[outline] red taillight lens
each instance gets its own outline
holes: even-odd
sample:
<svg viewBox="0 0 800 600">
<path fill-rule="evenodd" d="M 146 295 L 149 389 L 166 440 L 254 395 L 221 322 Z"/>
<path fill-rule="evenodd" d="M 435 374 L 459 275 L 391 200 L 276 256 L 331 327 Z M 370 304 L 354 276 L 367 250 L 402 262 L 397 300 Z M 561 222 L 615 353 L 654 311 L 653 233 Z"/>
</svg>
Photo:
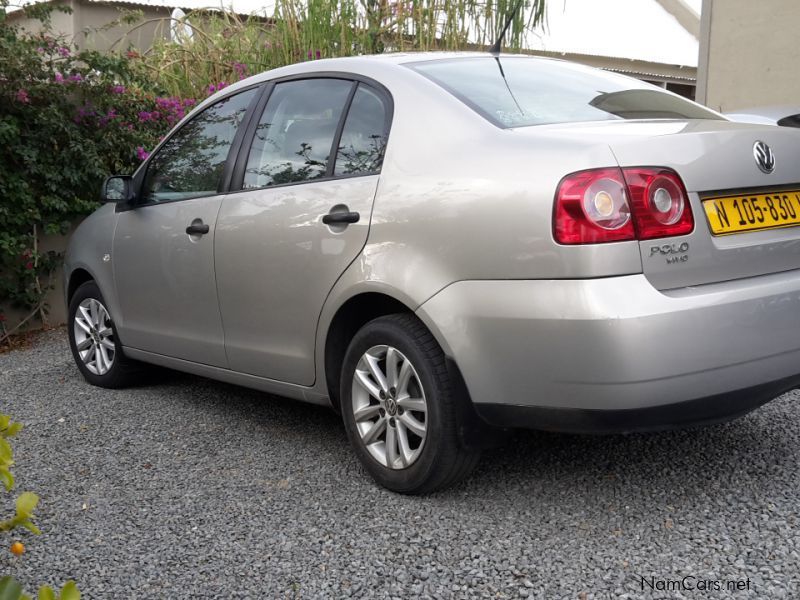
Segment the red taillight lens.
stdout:
<svg viewBox="0 0 800 600">
<path fill-rule="evenodd" d="M 562 180 L 557 191 L 556 208 L 554 219 L 554 231 L 556 240 L 563 244 L 586 244 L 635 239 L 624 177 L 621 170 L 617 168 L 609 168 L 579 172 L 566 177 Z"/>
<path fill-rule="evenodd" d="M 680 177 L 673 171 L 666 169 L 642 168 L 624 168 L 623 172 L 631 200 L 634 222 L 638 239 L 643 240 L 689 234 L 694 228 L 693 218 L 686 191 Z"/>
<path fill-rule="evenodd" d="M 680 178 L 675 172 L 664 168 L 606 168 L 578 172 L 565 177 L 560 183 L 557 191 L 554 218 L 554 236 L 557 242 L 563 244 L 589 244 L 638 239 L 642 240 L 687 234 L 693 230 L 693 220 L 687 194 Z"/>
</svg>

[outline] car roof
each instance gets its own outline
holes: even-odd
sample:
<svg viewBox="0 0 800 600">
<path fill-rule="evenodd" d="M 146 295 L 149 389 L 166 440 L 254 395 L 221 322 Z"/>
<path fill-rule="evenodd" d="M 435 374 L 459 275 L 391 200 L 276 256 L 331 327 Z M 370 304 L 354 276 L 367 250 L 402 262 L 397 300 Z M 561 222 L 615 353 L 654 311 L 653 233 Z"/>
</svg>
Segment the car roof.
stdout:
<svg viewBox="0 0 800 600">
<path fill-rule="evenodd" d="M 402 52 L 319 59 L 298 62 L 261 72 L 233 84 L 205 99 L 197 108 L 202 108 L 217 100 L 246 88 L 275 78 L 301 76 L 307 73 L 323 72 L 362 73 L 369 71 L 373 73 L 377 70 L 394 70 L 405 64 L 446 60 L 484 58 L 489 59 L 498 57 L 486 51 L 478 52 L 429 51 L 427 52 Z M 500 54 L 499 58 L 524 58 L 532 61 L 567 62 L 560 59 L 522 54 Z"/>
<path fill-rule="evenodd" d="M 354 59 L 397 64 L 414 63 L 463 58 L 493 58 L 497 56 L 486 51 L 481 52 L 477 51 L 428 51 L 426 52 L 398 52 L 370 55 L 365 55 L 327 59 L 329 62 L 348 61 Z M 526 54 L 509 54 L 497 55 L 501 58 L 526 58 L 534 60 L 550 61 L 557 60 L 549 57 L 545 57 Z"/>
</svg>

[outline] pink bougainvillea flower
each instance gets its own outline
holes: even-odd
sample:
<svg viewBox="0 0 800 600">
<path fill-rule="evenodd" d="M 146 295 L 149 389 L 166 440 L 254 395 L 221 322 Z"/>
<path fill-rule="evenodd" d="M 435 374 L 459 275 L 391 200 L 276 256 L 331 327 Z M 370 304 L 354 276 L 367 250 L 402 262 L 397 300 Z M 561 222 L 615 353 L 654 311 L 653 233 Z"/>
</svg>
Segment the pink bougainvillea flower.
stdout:
<svg viewBox="0 0 800 600">
<path fill-rule="evenodd" d="M 217 91 L 217 87 L 213 84 L 210 84 L 208 89 L 208 93 L 211 94 L 215 93 Z"/>
<path fill-rule="evenodd" d="M 32 261 L 28 261 L 25 265 L 25 269 L 29 270 L 33 270 L 34 266 L 33 262 Z"/>
<path fill-rule="evenodd" d="M 37 53 L 42 54 L 44 53 L 44 48 L 42 47 L 38 47 L 37 49 Z"/>
<path fill-rule="evenodd" d="M 69 81 L 74 83 L 78 83 L 82 81 L 83 81 L 83 79 L 82 75 L 78 74 L 74 74 L 69 76 Z"/>
<path fill-rule="evenodd" d="M 58 49 L 58 53 L 63 57 L 69 57 L 70 55 L 70 50 L 66 47 L 59 47 Z"/>
<path fill-rule="evenodd" d="M 246 77 L 247 73 L 247 67 L 245 64 L 238 62 L 234 62 L 232 66 L 237 75 L 238 79 L 240 80 Z"/>
<path fill-rule="evenodd" d="M 316 50 L 315 55 L 316 59 L 320 59 L 321 57 L 321 52 L 320 50 Z"/>
<path fill-rule="evenodd" d="M 17 101 L 21 103 L 26 104 L 30 103 L 30 99 L 26 90 L 22 89 L 19 89 L 16 94 L 16 97 Z"/>
<path fill-rule="evenodd" d="M 124 94 L 126 90 L 125 86 L 121 85 L 116 85 L 111 88 L 112 93 L 117 94 Z"/>
<path fill-rule="evenodd" d="M 142 160 L 146 160 L 149 156 L 149 152 L 148 152 L 141 146 L 140 146 L 136 148 L 136 154 L 138 159 L 144 161 Z"/>
<path fill-rule="evenodd" d="M 62 83 L 64 82 L 64 78 L 62 74 L 60 72 L 56 72 L 55 75 L 55 81 L 58 83 Z"/>
</svg>

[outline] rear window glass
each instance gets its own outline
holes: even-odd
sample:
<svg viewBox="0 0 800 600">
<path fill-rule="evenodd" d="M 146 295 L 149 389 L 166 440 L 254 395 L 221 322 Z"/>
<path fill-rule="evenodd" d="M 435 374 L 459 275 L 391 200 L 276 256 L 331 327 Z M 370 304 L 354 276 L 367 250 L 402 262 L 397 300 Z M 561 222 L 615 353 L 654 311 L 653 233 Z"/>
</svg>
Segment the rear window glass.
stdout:
<svg viewBox="0 0 800 600">
<path fill-rule="evenodd" d="M 605 120 L 642 119 L 721 119 L 718 115 L 695 103 L 638 80 L 563 61 L 518 57 L 487 57 L 481 57 L 437 60 L 406 64 L 411 68 L 442 87 L 499 127 L 508 128 L 547 124 Z"/>
</svg>

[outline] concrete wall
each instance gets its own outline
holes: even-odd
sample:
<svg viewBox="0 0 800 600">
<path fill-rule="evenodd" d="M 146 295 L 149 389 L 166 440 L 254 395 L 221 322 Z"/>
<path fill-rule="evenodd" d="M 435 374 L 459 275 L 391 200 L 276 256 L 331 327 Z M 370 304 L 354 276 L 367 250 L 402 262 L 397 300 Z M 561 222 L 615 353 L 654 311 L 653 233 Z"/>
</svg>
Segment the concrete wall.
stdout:
<svg viewBox="0 0 800 600">
<path fill-rule="evenodd" d="M 125 8 L 142 11 L 142 18 L 136 23 L 108 27 L 109 24 L 119 20 L 124 8 L 117 5 L 77 0 L 62 0 L 56 4 L 70 7 L 73 11 L 70 15 L 59 11 L 52 12 L 51 20 L 53 32 L 75 42 L 80 48 L 97 50 L 105 52 L 111 49 L 125 50 L 131 47 L 141 50 L 149 49 L 156 37 L 166 37 L 169 33 L 169 19 L 171 10 L 165 7 L 132 5 Z M 9 18 L 16 25 L 26 31 L 37 32 L 41 29 L 41 23 L 37 20 L 25 17 L 20 13 L 12 13 Z"/>
<path fill-rule="evenodd" d="M 145 50 L 151 47 L 156 37 L 167 37 L 169 33 L 169 21 L 171 10 L 165 7 L 143 6 L 135 7 L 143 13 L 142 19 L 134 25 L 125 24 L 103 29 L 109 24 L 119 19 L 121 14 L 120 7 L 106 4 L 75 2 L 75 41 L 80 47 L 102 51 L 113 49 L 126 49 L 130 47 Z"/>
<path fill-rule="evenodd" d="M 786 104 L 800 104 L 800 78 L 797 73 L 800 62 L 800 48 L 797 41 L 797 33 L 800 29 L 800 0 L 704 0 L 702 10 L 697 95 L 699 101 L 716 110 L 725 111 L 751 107 Z"/>
<path fill-rule="evenodd" d="M 69 39 L 75 34 L 73 14 L 69 14 L 59 11 L 54 11 L 51 15 L 51 23 L 53 31 L 63 35 Z M 10 23 L 19 27 L 24 31 L 35 33 L 41 31 L 41 23 L 36 19 L 25 17 L 21 11 L 16 11 L 9 14 L 7 18 Z M 71 7 L 73 3 L 72 1 L 61 1 L 53 4 Z"/>
</svg>

